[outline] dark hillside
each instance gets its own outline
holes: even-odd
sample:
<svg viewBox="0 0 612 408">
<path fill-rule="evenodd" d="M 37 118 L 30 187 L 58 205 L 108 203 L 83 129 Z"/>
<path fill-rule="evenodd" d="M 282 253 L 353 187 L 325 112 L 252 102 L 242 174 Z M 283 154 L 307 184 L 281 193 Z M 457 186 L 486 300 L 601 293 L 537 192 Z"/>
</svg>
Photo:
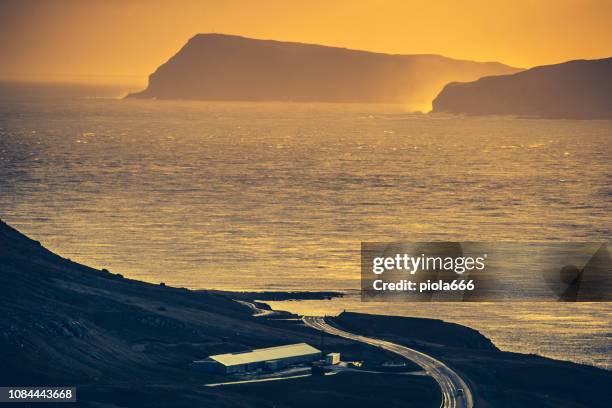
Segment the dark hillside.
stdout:
<svg viewBox="0 0 612 408">
<path fill-rule="evenodd" d="M 197 373 L 189 368 L 189 362 L 209 355 L 305 341 L 318 347 L 321 340 L 320 334 L 302 325 L 300 321 L 267 320 L 252 317 L 250 308 L 232 300 L 231 295 L 220 292 L 192 291 L 126 279 L 119 275 L 87 267 L 55 255 L 33 240 L 0 221 L 0 380 L 0 385 L 47 386 L 55 385 L 76 386 L 80 406 L 184 407 L 199 406 L 255 407 L 262 404 L 259 396 L 234 392 L 226 387 L 216 388 L 203 387 L 204 383 L 226 381 L 225 376 Z M 341 351 L 348 359 L 384 362 L 398 360 L 396 356 L 363 345 L 329 337 L 324 341 L 328 350 Z M 439 397 L 435 383 L 429 379 L 414 385 L 433 400 Z M 327 383 L 333 388 L 341 376 L 332 376 Z M 317 405 L 321 396 L 310 400 Z"/>
<path fill-rule="evenodd" d="M 338 406 L 342 400 L 354 406 L 371 406 L 376 403 L 388 406 L 438 407 L 440 398 L 439 389 L 430 377 L 385 373 L 350 372 L 330 376 L 211 388 L 202 384 L 227 380 L 225 376 L 197 373 L 189 368 L 189 362 L 214 354 L 304 341 L 321 348 L 321 334 L 303 325 L 299 319 L 251 317 L 251 308 L 231 300 L 232 294 L 222 292 L 192 291 L 130 280 L 111 273 L 90 268 L 59 257 L 0 220 L 0 386 L 77 386 L 77 406 L 96 407 L 273 407 Z M 413 319 L 344 313 L 334 322 L 356 332 L 390 339 L 434 355 L 462 374 L 474 389 L 480 407 L 611 407 L 612 372 L 601 369 L 543 358 L 499 351 L 483 336 L 472 329 L 431 319 Z M 364 369 L 379 370 L 383 363 L 403 361 L 395 355 L 362 344 L 324 335 L 324 352 L 340 351 L 345 361 L 365 361 Z M 408 362 L 405 371 L 415 370 L 415 366 Z"/>
</svg>

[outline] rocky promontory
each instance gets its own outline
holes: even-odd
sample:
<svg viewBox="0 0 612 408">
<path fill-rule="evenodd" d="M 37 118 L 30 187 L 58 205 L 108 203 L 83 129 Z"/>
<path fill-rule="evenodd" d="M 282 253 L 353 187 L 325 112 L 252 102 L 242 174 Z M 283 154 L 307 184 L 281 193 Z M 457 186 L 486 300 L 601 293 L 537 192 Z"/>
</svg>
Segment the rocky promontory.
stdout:
<svg viewBox="0 0 612 408">
<path fill-rule="evenodd" d="M 442 112 L 475 115 L 511 115 L 535 117 L 578 119 L 612 119 L 612 58 L 595 60 L 576 60 L 554 65 L 537 67 L 510 75 L 490 76 L 466 83 L 449 83 L 433 101 L 433 112 Z"/>
<path fill-rule="evenodd" d="M 496 62 L 478 62 L 457 60 L 437 55 L 395 55 L 300 43 L 252 39 L 238 36 L 218 34 L 198 34 L 189 40 L 181 50 L 150 75 L 147 89 L 127 97 L 142 98 L 203 100 L 336 102 L 391 103 L 429 103 L 444 85 L 451 81 L 471 81 L 483 76 L 513 73 L 519 70 Z"/>
</svg>

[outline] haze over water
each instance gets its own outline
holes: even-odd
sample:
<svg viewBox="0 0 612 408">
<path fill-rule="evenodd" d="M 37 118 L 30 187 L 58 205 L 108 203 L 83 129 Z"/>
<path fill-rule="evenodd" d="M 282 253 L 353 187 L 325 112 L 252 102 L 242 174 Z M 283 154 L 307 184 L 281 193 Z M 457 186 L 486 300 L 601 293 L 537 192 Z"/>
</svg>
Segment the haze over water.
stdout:
<svg viewBox="0 0 612 408">
<path fill-rule="evenodd" d="M 326 290 L 353 291 L 359 288 L 360 241 L 609 241 L 611 234 L 612 121 L 531 120 L 512 118 L 470 118 L 413 114 L 400 106 L 252 103 L 179 102 L 94 99 L 5 100 L 0 100 L 0 216 L 7 222 L 62 256 L 132 278 L 178 286 L 235 290 Z M 463 323 L 480 330 L 505 349 L 538 353 L 612 368 L 610 345 L 612 310 L 609 304 L 558 305 L 553 303 L 465 305 L 361 305 L 351 298 L 332 302 L 292 303 L 303 312 L 336 312 L 348 306 L 374 312 L 435 317 Z"/>
</svg>

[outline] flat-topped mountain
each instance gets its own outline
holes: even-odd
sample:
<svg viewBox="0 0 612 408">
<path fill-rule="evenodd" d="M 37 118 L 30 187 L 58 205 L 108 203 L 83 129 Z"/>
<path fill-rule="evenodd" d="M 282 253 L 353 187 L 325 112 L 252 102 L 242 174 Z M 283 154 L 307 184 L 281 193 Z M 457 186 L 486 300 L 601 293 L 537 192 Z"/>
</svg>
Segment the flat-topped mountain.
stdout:
<svg viewBox="0 0 612 408">
<path fill-rule="evenodd" d="M 596 60 L 576 60 L 554 65 L 542 66 L 509 75 L 485 77 L 473 82 L 465 83 L 451 83 L 446 86 L 433 102 L 433 112 L 460 113 L 478 115 L 513 115 L 555 118 L 572 118 L 585 119 L 612 118 L 612 58 Z"/>
<path fill-rule="evenodd" d="M 127 97 L 171 99 L 214 100 L 350 102 L 379 103 L 429 103 L 444 85 L 451 81 L 471 81 L 483 76 L 513 73 L 519 70 L 496 62 L 485 63 L 457 60 L 435 55 L 394 55 L 299 43 L 251 39 L 237 36 L 217 34 L 198 34 L 189 40 L 181 50 L 150 75 L 147 89 Z"/>
</svg>

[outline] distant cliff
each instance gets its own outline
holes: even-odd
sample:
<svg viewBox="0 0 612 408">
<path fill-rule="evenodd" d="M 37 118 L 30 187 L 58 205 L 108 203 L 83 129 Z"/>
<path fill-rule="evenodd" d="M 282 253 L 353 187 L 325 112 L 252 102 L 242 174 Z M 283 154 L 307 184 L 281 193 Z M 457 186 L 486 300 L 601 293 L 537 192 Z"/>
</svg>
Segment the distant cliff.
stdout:
<svg viewBox="0 0 612 408">
<path fill-rule="evenodd" d="M 542 66 L 510 75 L 485 77 L 473 82 L 465 83 L 451 83 L 446 86 L 433 102 L 433 112 L 461 113 L 479 115 L 513 115 L 558 118 L 574 118 L 585 119 L 612 118 L 612 58 L 597 60 L 576 60 L 554 65 Z"/>
<path fill-rule="evenodd" d="M 215 100 L 287 101 L 394 103 L 429 103 L 444 85 L 451 81 L 471 81 L 483 76 L 513 73 L 519 70 L 496 62 L 482 63 L 456 60 L 436 55 L 393 55 L 298 43 L 251 39 L 237 36 L 214 34 L 199 34 L 194 37 L 174 56 L 150 75 L 147 90 L 127 96 L 141 98 Z"/>
</svg>

